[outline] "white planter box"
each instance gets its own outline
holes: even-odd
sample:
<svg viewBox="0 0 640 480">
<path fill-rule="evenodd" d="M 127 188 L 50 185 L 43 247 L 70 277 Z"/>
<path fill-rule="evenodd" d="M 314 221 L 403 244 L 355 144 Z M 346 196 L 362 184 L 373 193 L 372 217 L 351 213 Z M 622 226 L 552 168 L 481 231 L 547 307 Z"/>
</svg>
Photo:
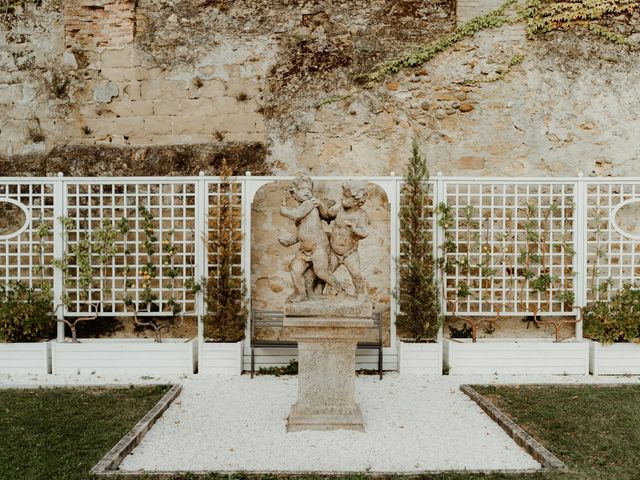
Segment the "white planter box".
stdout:
<svg viewBox="0 0 640 480">
<path fill-rule="evenodd" d="M 428 375 L 442 375 L 443 368 L 443 345 L 441 342 L 433 343 L 409 343 L 398 340 L 398 370 L 401 375 L 411 374 Z"/>
<path fill-rule="evenodd" d="M 444 345 L 444 360 L 449 369 L 449 374 L 546 374 L 569 375 L 587 375 L 589 368 L 589 343 L 576 341 L 556 343 L 550 340 L 540 339 L 478 339 L 477 343 L 472 343 L 470 339 L 460 339 L 452 340 L 446 339 Z"/>
<path fill-rule="evenodd" d="M 204 342 L 200 344 L 199 349 L 198 374 L 207 374 L 241 375 L 243 370 L 243 341 L 233 343 Z"/>
<path fill-rule="evenodd" d="M 52 341 L 47 342 L 25 343 L 0 343 L 0 374 L 40 374 L 45 375 L 51 373 L 51 349 Z"/>
<path fill-rule="evenodd" d="M 197 355 L 197 341 L 193 339 L 163 339 L 162 343 L 157 343 L 150 339 L 81 339 L 80 343 L 62 342 L 54 342 L 52 348 L 52 373 L 57 374 L 94 374 L 137 375 L 161 375 L 190 374 L 194 372 Z"/>
<path fill-rule="evenodd" d="M 590 341 L 590 372 L 595 375 L 640 375 L 640 344 L 632 343 L 617 343 L 609 345 L 604 345 L 598 342 Z"/>
</svg>

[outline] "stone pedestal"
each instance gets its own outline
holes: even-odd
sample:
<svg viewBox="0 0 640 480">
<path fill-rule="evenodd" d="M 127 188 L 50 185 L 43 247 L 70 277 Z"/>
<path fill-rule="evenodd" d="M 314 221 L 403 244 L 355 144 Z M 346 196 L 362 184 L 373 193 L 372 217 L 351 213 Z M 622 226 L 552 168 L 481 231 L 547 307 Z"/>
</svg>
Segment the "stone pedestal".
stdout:
<svg viewBox="0 0 640 480">
<path fill-rule="evenodd" d="M 355 381 L 356 349 L 358 340 L 363 336 L 365 329 L 372 327 L 372 304 L 367 300 L 362 301 L 346 299 L 324 299 L 285 304 L 284 326 L 290 328 L 293 337 L 298 343 L 299 364 L 298 383 L 298 400 L 292 407 L 286 431 L 350 429 L 364 431 L 364 423 L 360 409 L 355 400 Z"/>
</svg>

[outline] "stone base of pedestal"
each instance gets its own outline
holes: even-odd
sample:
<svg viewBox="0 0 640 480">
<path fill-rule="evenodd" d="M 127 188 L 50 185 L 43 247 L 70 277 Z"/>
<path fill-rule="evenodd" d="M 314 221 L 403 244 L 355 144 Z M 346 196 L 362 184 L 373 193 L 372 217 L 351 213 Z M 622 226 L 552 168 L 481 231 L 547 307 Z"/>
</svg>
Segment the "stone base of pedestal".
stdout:
<svg viewBox="0 0 640 480">
<path fill-rule="evenodd" d="M 326 431 L 343 429 L 360 431 L 364 431 L 364 420 L 359 406 L 355 403 L 350 406 L 345 405 L 344 407 L 335 406 L 328 408 L 310 408 L 307 406 L 301 406 L 297 403 L 292 406 L 287 425 L 287 431 L 290 432 L 306 430 L 322 430 Z"/>
<path fill-rule="evenodd" d="M 366 329 L 373 326 L 371 302 L 352 299 L 334 299 L 332 300 L 302 302 L 285 306 L 284 326 L 291 328 L 292 336 L 298 343 L 298 400 L 292 407 L 286 431 L 347 429 L 364 431 L 364 423 L 361 411 L 355 400 L 355 357 L 358 340 L 362 337 Z"/>
</svg>

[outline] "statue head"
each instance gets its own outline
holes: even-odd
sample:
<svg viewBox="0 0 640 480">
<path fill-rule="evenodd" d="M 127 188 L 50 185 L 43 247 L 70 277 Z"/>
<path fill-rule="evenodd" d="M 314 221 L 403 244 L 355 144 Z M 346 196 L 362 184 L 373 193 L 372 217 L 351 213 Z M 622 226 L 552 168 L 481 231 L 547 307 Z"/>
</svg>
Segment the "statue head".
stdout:
<svg viewBox="0 0 640 480">
<path fill-rule="evenodd" d="M 349 208 L 363 206 L 367 200 L 368 192 L 368 186 L 367 182 L 361 181 L 351 181 L 342 183 L 342 190 L 343 194 L 342 203 L 345 208 Z"/>
<path fill-rule="evenodd" d="M 292 183 L 292 185 L 289 189 L 289 193 L 300 203 L 310 199 L 313 197 L 313 182 L 309 176 L 305 174 L 297 174 Z"/>
</svg>

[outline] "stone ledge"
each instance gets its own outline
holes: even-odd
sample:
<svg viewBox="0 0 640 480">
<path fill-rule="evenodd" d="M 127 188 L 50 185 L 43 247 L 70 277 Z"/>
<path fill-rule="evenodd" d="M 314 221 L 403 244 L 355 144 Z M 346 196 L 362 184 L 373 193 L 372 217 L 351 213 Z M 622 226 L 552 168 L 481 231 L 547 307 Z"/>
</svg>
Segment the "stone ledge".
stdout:
<svg viewBox="0 0 640 480">
<path fill-rule="evenodd" d="M 367 319 L 371 320 L 373 312 L 372 304 L 370 300 L 360 300 L 353 298 L 328 297 L 326 298 L 305 300 L 300 302 L 293 303 L 285 302 L 284 312 L 286 321 L 288 317 L 311 317 L 329 319 L 339 319 L 343 321 L 350 318 L 357 319 Z"/>
<path fill-rule="evenodd" d="M 137 446 L 138 446 L 146 434 L 169 407 L 174 400 L 179 396 L 182 391 L 182 385 L 176 383 L 156 404 L 126 435 L 91 469 L 90 474 L 103 475 L 119 474 L 118 467 L 127 455 Z"/>
<path fill-rule="evenodd" d="M 557 457 L 532 437 L 500 410 L 491 402 L 468 385 L 461 385 L 459 389 L 479 405 L 482 410 L 493 420 L 522 448 L 528 453 L 546 469 L 553 469 L 567 471 L 567 466 Z"/>
</svg>

